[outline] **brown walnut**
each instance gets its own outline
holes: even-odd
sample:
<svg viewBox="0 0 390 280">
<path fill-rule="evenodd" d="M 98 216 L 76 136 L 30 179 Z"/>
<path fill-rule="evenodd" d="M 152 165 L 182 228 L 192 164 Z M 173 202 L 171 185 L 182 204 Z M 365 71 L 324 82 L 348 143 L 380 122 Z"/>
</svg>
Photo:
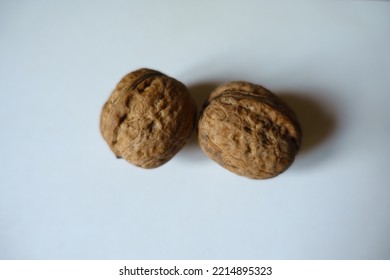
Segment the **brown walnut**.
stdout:
<svg viewBox="0 0 390 280">
<path fill-rule="evenodd" d="M 122 158 L 135 165 L 146 168 L 152 168 L 160 166 L 168 161 L 183 147 L 190 136 L 195 126 L 196 114 L 196 106 L 186 86 L 180 82 L 157 71 L 146 69 L 140 69 L 124 76 L 119 82 L 101 111 L 100 127 L 101 133 L 113 152 L 118 158 Z"/>
<path fill-rule="evenodd" d="M 264 179 L 276 176 L 284 171 L 292 164 L 301 144 L 301 129 L 295 114 L 280 98 L 261 86 L 245 82 L 230 82 L 220 86 L 212 92 L 202 111 L 198 123 L 198 140 L 203 151 L 212 159 L 222 166 L 236 174 L 256 179 Z"/>
</svg>

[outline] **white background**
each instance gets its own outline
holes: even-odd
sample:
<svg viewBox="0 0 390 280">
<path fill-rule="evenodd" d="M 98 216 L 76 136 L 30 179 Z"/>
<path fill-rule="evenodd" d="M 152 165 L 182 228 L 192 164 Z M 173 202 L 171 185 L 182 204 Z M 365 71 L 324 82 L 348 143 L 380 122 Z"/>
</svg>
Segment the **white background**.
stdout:
<svg viewBox="0 0 390 280">
<path fill-rule="evenodd" d="M 83 279 L 94 279 L 99 280 L 114 279 L 164 279 L 168 280 L 177 279 L 193 279 L 214 280 L 218 278 L 256 280 L 261 279 L 284 280 L 288 279 L 295 280 L 310 280 L 314 278 L 319 280 L 338 279 L 344 279 L 365 280 L 369 279 L 382 280 L 388 280 L 390 276 L 389 266 L 390 260 L 260 260 L 142 260 L 16 260 L 0 260 L 0 275 L 1 279 L 14 280 L 27 279 L 52 280 L 55 276 L 55 280 Z M 213 276 L 226 273 L 226 271 L 218 268 L 250 267 L 244 276 L 242 270 L 235 275 L 231 271 L 229 276 Z M 155 268 L 159 274 L 161 266 L 163 275 L 156 275 Z M 176 266 L 176 275 L 166 275 L 170 272 L 174 274 Z M 255 275 L 263 271 L 264 275 Z M 140 267 L 144 269 L 142 274 Z"/>
<path fill-rule="evenodd" d="M 385 1 L 148 1 L 0 1 L 0 259 L 333 259 L 390 259 L 390 3 Z M 141 67 L 153 68 L 178 79 L 187 85 L 200 106 L 212 89 L 222 82 L 244 80 L 261 84 L 280 95 L 296 110 L 304 131 L 303 148 L 292 167 L 280 176 L 269 180 L 250 180 L 228 172 L 205 156 L 198 146 L 195 137 L 169 162 L 158 169 L 142 170 L 114 157 L 99 133 L 100 109 L 122 75 Z"/>
</svg>

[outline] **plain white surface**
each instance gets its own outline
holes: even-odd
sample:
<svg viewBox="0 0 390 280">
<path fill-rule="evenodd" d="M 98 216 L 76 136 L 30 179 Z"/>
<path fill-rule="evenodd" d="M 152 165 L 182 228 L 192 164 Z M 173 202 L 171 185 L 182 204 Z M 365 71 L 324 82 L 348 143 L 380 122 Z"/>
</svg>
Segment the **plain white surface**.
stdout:
<svg viewBox="0 0 390 280">
<path fill-rule="evenodd" d="M 373 259 L 390 258 L 390 91 L 390 3 L 381 1 L 201 1 L 1 1 L 0 9 L 0 259 L 123 259 Z M 174 77 L 188 85 L 199 105 L 217 84 L 233 80 L 244 80 L 262 84 L 283 97 L 298 112 L 305 135 L 303 149 L 290 169 L 278 177 L 264 181 L 249 180 L 228 172 L 206 157 L 198 147 L 195 138 L 167 164 L 155 170 L 143 170 L 115 158 L 100 135 L 98 126 L 101 108 L 120 77 L 140 67 L 154 68 Z"/>
</svg>

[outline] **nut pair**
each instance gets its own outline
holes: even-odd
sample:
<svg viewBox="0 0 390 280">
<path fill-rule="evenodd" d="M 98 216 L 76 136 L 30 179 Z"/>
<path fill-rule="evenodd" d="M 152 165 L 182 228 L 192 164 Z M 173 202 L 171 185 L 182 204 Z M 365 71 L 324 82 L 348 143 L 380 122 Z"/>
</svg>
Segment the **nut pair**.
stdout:
<svg viewBox="0 0 390 280">
<path fill-rule="evenodd" d="M 301 130 L 294 112 L 278 97 L 263 87 L 245 82 L 232 82 L 221 85 L 210 94 L 197 121 L 196 105 L 185 85 L 180 82 L 157 71 L 146 69 L 140 69 L 126 75 L 117 85 L 102 110 L 100 122 L 101 133 L 115 155 L 119 158 L 123 158 L 135 165 L 146 168 L 158 167 L 171 159 L 185 144 L 197 124 L 199 144 L 205 153 L 223 167 L 239 175 L 257 179 L 271 178 L 286 170 L 292 163 L 301 145 Z"/>
</svg>

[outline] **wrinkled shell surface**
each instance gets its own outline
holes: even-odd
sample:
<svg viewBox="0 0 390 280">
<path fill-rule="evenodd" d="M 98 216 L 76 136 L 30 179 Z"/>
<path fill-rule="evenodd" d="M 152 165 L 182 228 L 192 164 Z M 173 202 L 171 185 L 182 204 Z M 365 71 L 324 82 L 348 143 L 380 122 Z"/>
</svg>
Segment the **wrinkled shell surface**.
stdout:
<svg viewBox="0 0 390 280">
<path fill-rule="evenodd" d="M 117 157 L 123 158 L 135 165 L 146 168 L 152 168 L 157 167 L 167 162 L 182 148 L 194 129 L 196 116 L 196 106 L 187 88 L 180 82 L 159 72 L 148 69 L 140 69 L 126 75 L 117 85 L 102 110 L 100 122 L 100 129 L 104 138 Z"/>
<path fill-rule="evenodd" d="M 300 147 L 301 141 L 301 130 L 294 112 L 278 97 L 263 87 L 245 82 L 232 82 L 221 85 L 213 91 L 204 107 L 198 122 L 198 138 L 201 148 L 208 156 L 227 169 L 237 174 L 251 178 L 258 179 L 270 178 L 276 176 L 287 169 L 292 163 Z"/>
</svg>

